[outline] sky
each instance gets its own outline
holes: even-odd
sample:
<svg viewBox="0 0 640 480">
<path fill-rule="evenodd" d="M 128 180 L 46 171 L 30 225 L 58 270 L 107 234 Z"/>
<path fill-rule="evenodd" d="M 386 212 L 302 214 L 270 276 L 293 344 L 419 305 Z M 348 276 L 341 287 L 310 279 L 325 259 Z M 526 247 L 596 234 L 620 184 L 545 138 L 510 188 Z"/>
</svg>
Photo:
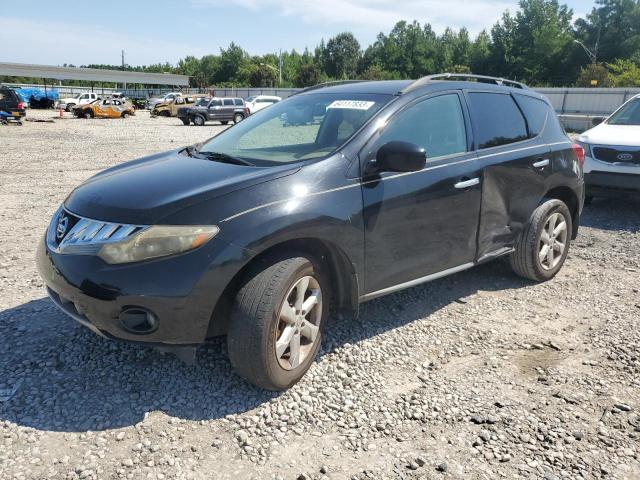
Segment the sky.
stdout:
<svg viewBox="0 0 640 480">
<path fill-rule="evenodd" d="M 19 2 L 0 1 L 12 6 L 0 10 L 0 62 L 11 62 L 53 65 L 121 64 L 121 50 L 125 49 L 125 62 L 131 65 L 144 65 L 167 61 L 174 63 L 188 55 L 200 56 L 217 52 L 233 41 L 254 55 L 294 49 L 303 52 L 306 46 L 312 51 L 322 38 L 327 39 L 343 31 L 353 32 L 364 48 L 373 42 L 380 31 L 387 33 L 398 20 L 429 22 L 439 34 L 449 25 L 456 29 L 467 27 L 472 34 L 491 27 L 507 8 L 513 12 L 517 9 L 517 0 L 169 0 L 113 0 L 106 2 L 79 0 L 23 0 Z M 573 9 L 576 17 L 585 15 L 593 6 L 594 0 L 561 0 Z"/>
</svg>

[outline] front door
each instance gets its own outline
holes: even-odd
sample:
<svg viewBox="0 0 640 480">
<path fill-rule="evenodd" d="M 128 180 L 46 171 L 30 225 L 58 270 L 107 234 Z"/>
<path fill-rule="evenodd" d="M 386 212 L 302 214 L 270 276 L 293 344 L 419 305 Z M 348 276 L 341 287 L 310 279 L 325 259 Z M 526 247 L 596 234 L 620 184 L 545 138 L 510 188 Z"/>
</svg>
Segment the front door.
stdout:
<svg viewBox="0 0 640 480">
<path fill-rule="evenodd" d="M 423 147 L 428 155 L 424 170 L 407 173 L 382 173 L 376 178 L 363 178 L 362 190 L 363 194 L 365 237 L 365 293 L 372 294 L 426 276 L 472 263 L 475 259 L 477 244 L 476 240 L 480 207 L 482 178 L 475 154 L 470 152 L 471 134 L 461 92 L 449 92 L 417 100 L 392 117 L 384 128 L 372 138 L 362 154 L 363 165 L 374 159 L 377 151 L 384 144 L 391 141 L 407 141 Z"/>
<path fill-rule="evenodd" d="M 208 110 L 208 120 L 219 120 L 222 116 L 222 100 L 218 99 L 214 99 L 209 103 Z"/>
</svg>

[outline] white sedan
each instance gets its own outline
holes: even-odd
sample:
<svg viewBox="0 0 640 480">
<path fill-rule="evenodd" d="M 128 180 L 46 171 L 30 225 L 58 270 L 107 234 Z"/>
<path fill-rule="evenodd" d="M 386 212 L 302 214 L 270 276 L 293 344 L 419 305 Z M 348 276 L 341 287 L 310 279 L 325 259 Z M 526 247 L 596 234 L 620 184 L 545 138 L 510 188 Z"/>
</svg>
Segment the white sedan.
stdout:
<svg viewBox="0 0 640 480">
<path fill-rule="evenodd" d="M 586 155 L 584 169 L 586 188 L 586 202 L 591 201 L 594 196 L 608 196 L 629 193 L 640 194 L 640 95 L 632 98 L 607 118 L 594 120 L 598 125 L 579 136 L 578 141 L 584 148 Z"/>
</svg>

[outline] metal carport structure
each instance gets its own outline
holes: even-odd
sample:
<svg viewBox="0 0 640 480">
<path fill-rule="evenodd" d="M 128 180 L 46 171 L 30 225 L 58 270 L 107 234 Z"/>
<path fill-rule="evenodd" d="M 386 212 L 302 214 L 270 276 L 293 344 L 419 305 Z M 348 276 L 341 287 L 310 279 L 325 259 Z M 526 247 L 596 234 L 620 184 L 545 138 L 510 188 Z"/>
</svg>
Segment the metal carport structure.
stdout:
<svg viewBox="0 0 640 480">
<path fill-rule="evenodd" d="M 72 67 L 66 67 L 0 62 L 0 76 L 11 76 L 63 80 L 81 80 L 91 82 L 110 82 L 128 84 L 166 85 L 177 86 L 189 86 L 189 77 L 185 75 L 112 70 Z"/>
</svg>

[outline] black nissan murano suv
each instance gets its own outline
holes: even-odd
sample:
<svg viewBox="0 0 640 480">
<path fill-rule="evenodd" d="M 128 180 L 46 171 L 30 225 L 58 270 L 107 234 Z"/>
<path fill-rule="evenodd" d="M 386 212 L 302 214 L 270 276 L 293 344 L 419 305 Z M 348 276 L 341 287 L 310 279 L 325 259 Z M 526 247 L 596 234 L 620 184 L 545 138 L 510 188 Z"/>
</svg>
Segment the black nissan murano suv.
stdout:
<svg viewBox="0 0 640 480">
<path fill-rule="evenodd" d="M 300 379 L 314 360 L 329 316 L 344 310 L 357 311 L 359 303 L 506 256 L 517 274 L 538 282 L 552 279 L 561 268 L 576 233 L 584 200 L 583 149 L 568 139 L 546 98 L 518 83 L 489 77 L 444 74 L 413 81 L 345 82 L 311 87 L 252 116 L 215 137 L 200 144 L 150 156 L 107 169 L 76 188 L 56 212 L 38 249 L 38 266 L 52 300 L 69 316 L 104 337 L 150 343 L 192 359 L 197 345 L 216 335 L 227 335 L 229 357 L 238 374 L 265 389 L 285 389 Z"/>
</svg>

